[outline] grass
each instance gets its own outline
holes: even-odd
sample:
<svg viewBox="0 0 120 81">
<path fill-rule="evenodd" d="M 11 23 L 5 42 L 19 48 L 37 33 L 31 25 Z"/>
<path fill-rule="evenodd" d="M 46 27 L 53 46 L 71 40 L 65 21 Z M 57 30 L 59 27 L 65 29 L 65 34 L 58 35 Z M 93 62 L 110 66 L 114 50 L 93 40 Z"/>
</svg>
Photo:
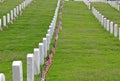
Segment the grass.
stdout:
<svg viewBox="0 0 120 81">
<path fill-rule="evenodd" d="M 120 58 L 119 60 L 120 54 L 120 43 L 118 39 L 109 34 L 110 33 L 105 31 L 103 27 L 101 27 L 101 25 L 93 15 L 91 11 L 90 12 L 83 2 L 78 2 L 68 1 L 70 2 L 65 2 L 65 8 L 63 14 L 63 29 L 59 36 L 59 39 L 57 45 L 56 54 L 54 54 L 54 59 L 53 64 L 48 73 L 46 79 L 46 81 L 120 81 L 120 63 Z"/>
<path fill-rule="evenodd" d="M 38 48 L 38 43 L 41 42 L 42 42 L 42 38 L 46 36 L 47 30 L 48 29 L 49 25 L 50 24 L 53 17 L 55 8 L 56 8 L 57 0 L 34 0 L 31 4 L 30 6 L 29 6 L 24 10 L 23 15 L 18 18 L 14 23 L 15 24 L 11 24 L 7 25 L 10 27 L 8 29 L 4 29 L 4 31 L 0 32 L 0 72 L 1 72 L 5 73 L 6 79 L 6 81 L 12 81 L 12 62 L 16 60 L 22 60 L 23 64 L 24 74 L 24 81 L 26 81 L 26 57 L 28 53 L 33 53 L 33 49 L 36 48 Z M 34 81 L 38 81 L 40 78 L 40 76 L 34 76 L 37 78 L 35 78 L 36 80 Z"/>
<path fill-rule="evenodd" d="M 118 24 L 119 27 L 120 25 L 120 11 L 119 11 L 112 7 L 108 4 L 104 3 L 100 2 L 102 3 L 98 2 L 96 3 L 91 4 L 99 11 L 101 12 L 99 13 L 101 13 L 108 19 L 112 21 L 117 24 Z"/>
<path fill-rule="evenodd" d="M 23 0 L 6 0 L 2 3 L 0 3 L 0 18 L 2 18 L 2 16 L 8 14 L 6 13 L 10 13 L 10 10 L 14 10 L 12 9 L 19 5 L 22 1 L 25 1 Z"/>
</svg>

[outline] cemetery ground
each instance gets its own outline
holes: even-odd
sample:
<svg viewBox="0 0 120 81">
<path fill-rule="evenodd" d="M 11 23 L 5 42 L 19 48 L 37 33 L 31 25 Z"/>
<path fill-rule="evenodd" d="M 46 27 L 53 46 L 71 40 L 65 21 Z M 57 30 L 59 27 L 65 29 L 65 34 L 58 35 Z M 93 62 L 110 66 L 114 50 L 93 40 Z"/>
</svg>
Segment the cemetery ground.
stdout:
<svg viewBox="0 0 120 81">
<path fill-rule="evenodd" d="M 0 3 L 0 18 L 2 18 L 2 16 L 6 15 L 9 11 L 10 13 L 10 10 L 14 8 L 20 4 L 23 0 L 6 0 L 2 3 Z"/>
<path fill-rule="evenodd" d="M 57 47 L 56 52 L 53 57 L 54 57 L 53 63 L 52 66 L 49 71 L 46 78 L 46 81 L 120 81 L 120 58 L 119 60 L 120 54 L 120 41 L 104 29 L 102 26 L 94 16 L 92 13 L 86 6 L 83 2 L 79 2 L 67 1 L 69 2 L 65 2 L 65 7 L 63 13 L 63 21 L 62 19 L 63 25 L 63 29 L 61 33 L 59 35 L 59 39 L 57 43 Z M 111 12 L 106 11 L 110 14 L 113 13 L 115 13 L 117 14 L 115 10 L 111 8 Z M 102 7 L 101 5 L 101 10 L 102 8 L 105 13 L 105 8 L 107 9 L 106 7 Z M 114 15 L 110 16 L 113 17 L 113 16 Z"/>
<path fill-rule="evenodd" d="M 117 24 L 118 24 L 119 27 L 120 25 L 120 19 L 119 21 L 120 17 L 120 11 L 119 11 L 112 7 L 108 4 L 100 2 L 96 2 L 92 4 L 96 9 L 108 19 L 112 21 Z"/>
<path fill-rule="evenodd" d="M 34 0 L 24 11 L 22 15 L 23 16 L 20 16 L 15 20 L 13 24 L 8 24 L 9 29 L 4 28 L 2 32 L 0 32 L 0 72 L 5 73 L 6 79 L 6 81 L 12 81 L 12 62 L 17 60 L 21 60 L 23 62 L 24 80 L 25 81 L 26 81 L 27 76 L 26 71 L 26 57 L 28 53 L 33 53 L 33 49 L 36 48 L 38 48 L 38 43 L 41 42 L 42 42 L 42 38 L 46 36 L 47 30 L 48 29 L 49 25 L 50 24 L 53 17 L 57 2 L 57 0 Z M 41 76 L 35 76 L 35 81 L 39 81 L 40 77 Z M 9 8 L 6 8 L 5 12 L 7 12 L 7 9 L 9 12 Z M 11 2 L 10 4 L 12 4 Z M 0 5 L 1 7 L 1 3 Z M 7 5 L 6 7 L 8 7 Z M 3 13 L 5 14 L 7 13 Z"/>
</svg>

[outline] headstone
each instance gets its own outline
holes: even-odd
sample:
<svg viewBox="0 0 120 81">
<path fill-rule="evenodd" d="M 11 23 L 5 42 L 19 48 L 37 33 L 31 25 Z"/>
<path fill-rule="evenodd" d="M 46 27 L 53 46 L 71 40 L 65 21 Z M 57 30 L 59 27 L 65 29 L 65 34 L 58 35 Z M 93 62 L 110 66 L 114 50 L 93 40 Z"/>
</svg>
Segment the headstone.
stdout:
<svg viewBox="0 0 120 81">
<path fill-rule="evenodd" d="M 113 34 L 113 22 L 110 22 L 110 33 Z"/>
<path fill-rule="evenodd" d="M 120 27 L 119 29 L 119 41 L 120 39 Z"/>
<path fill-rule="evenodd" d="M 37 75 L 40 73 L 40 57 L 39 52 L 39 48 L 35 48 L 34 51 L 34 74 Z"/>
<path fill-rule="evenodd" d="M 0 73 L 0 81 L 5 81 L 5 75 L 2 73 Z"/>
<path fill-rule="evenodd" d="M 26 4 L 24 0 L 24 9 L 26 6 Z"/>
<path fill-rule="evenodd" d="M 11 10 L 11 22 L 14 18 L 13 15 L 14 17 L 13 13 L 13 10 Z"/>
<path fill-rule="evenodd" d="M 100 14 L 100 21 L 102 24 L 102 14 Z"/>
<path fill-rule="evenodd" d="M 2 22 L 0 18 L 0 31 L 2 31 Z"/>
<path fill-rule="evenodd" d="M 40 65 L 43 65 L 44 63 L 44 48 L 43 43 L 39 43 L 39 48 L 40 60 Z"/>
<path fill-rule="evenodd" d="M 104 25 L 104 16 L 102 14 L 102 20 L 101 24 Z"/>
<path fill-rule="evenodd" d="M 107 31 L 109 31 L 110 27 L 110 22 L 111 21 L 107 20 Z"/>
<path fill-rule="evenodd" d="M 97 11 L 96 15 L 97 13 L 97 18 L 99 21 L 99 11 Z"/>
<path fill-rule="evenodd" d="M 8 12 L 7 17 L 7 23 L 10 23 L 10 14 Z"/>
<path fill-rule="evenodd" d="M 24 3 L 22 2 L 21 6 L 22 4 L 22 11 L 24 8 Z"/>
<path fill-rule="evenodd" d="M 104 18 L 104 28 L 106 29 L 107 24 L 106 20 L 108 19 Z"/>
<path fill-rule="evenodd" d="M 13 81 L 23 81 L 23 76 L 22 63 L 21 61 L 14 61 L 12 64 L 12 72 L 13 76 L 12 74 L 13 78 Z"/>
<path fill-rule="evenodd" d="M 50 24 L 48 32 L 50 33 L 51 37 L 50 37 L 52 40 L 52 34 L 53 30 L 52 32 L 52 26 Z"/>
<path fill-rule="evenodd" d="M 22 14 L 22 7 L 20 3 L 19 5 L 19 10 L 21 16 Z"/>
<path fill-rule="evenodd" d="M 114 26 L 114 36 L 117 37 L 118 35 L 118 25 L 116 23 Z"/>
<path fill-rule="evenodd" d="M 44 56 L 46 59 L 47 55 L 47 39 L 45 38 L 43 38 L 44 48 Z"/>
<path fill-rule="evenodd" d="M 14 18 L 16 18 L 17 17 L 16 8 L 14 8 Z"/>
<path fill-rule="evenodd" d="M 90 5 L 91 5 L 89 0 L 88 3 L 88 7 L 90 11 Z"/>
<path fill-rule="evenodd" d="M 17 16 L 19 13 L 19 6 L 16 7 L 17 12 Z"/>
<path fill-rule="evenodd" d="M 21 4 L 19 4 L 19 11 L 20 13 L 22 9 L 21 8 Z"/>
<path fill-rule="evenodd" d="M 27 81 L 34 81 L 34 58 L 33 54 L 28 54 L 27 57 Z"/>
<path fill-rule="evenodd" d="M 48 29 L 48 33 L 50 36 L 50 40 L 48 41 L 51 41 L 51 36 L 52 38 L 50 29 Z"/>
<path fill-rule="evenodd" d="M 99 22 L 101 22 L 101 18 L 100 20 L 101 16 L 101 14 L 100 13 L 98 14 L 99 16 L 98 20 L 99 18 Z"/>
<path fill-rule="evenodd" d="M 49 46 L 50 44 L 50 35 L 48 34 L 46 34 L 47 42 L 47 50 L 51 49 L 50 48 Z"/>
<path fill-rule="evenodd" d="M 5 26 L 7 26 L 6 21 L 6 16 L 3 16 L 3 26 L 7 27 Z"/>
</svg>

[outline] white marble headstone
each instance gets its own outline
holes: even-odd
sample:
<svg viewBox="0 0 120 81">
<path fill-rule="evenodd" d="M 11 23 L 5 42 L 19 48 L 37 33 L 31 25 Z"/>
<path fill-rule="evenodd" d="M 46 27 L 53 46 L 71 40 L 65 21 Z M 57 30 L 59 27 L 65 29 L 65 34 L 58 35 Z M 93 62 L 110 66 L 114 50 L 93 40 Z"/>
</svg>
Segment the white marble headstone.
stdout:
<svg viewBox="0 0 120 81">
<path fill-rule="evenodd" d="M 117 37 L 118 35 L 118 25 L 116 23 L 114 26 L 114 36 Z"/>
<path fill-rule="evenodd" d="M 43 47 L 44 44 L 43 43 L 39 43 L 39 48 L 40 60 L 40 65 L 43 65 L 44 63 L 44 45 Z"/>
<path fill-rule="evenodd" d="M 113 22 L 110 22 L 110 33 L 113 34 Z"/>
<path fill-rule="evenodd" d="M 47 55 L 47 39 L 45 38 L 43 38 L 44 48 L 44 56 L 46 59 Z"/>
<path fill-rule="evenodd" d="M 101 23 L 104 27 L 104 16 L 102 14 L 102 21 Z"/>
<path fill-rule="evenodd" d="M 19 6 L 15 7 L 17 8 L 17 16 L 19 13 Z"/>
<path fill-rule="evenodd" d="M 2 20 L 0 18 L 0 27 L 2 30 Z"/>
<path fill-rule="evenodd" d="M 34 55 L 32 54 L 28 54 L 27 57 L 27 81 L 34 81 Z"/>
<path fill-rule="evenodd" d="M 120 39 L 120 27 L 119 29 L 119 41 Z"/>
<path fill-rule="evenodd" d="M 10 23 L 10 14 L 8 12 L 7 17 L 7 23 Z"/>
<path fill-rule="evenodd" d="M 40 59 L 39 48 L 34 48 L 34 74 L 37 75 L 40 73 Z"/>
<path fill-rule="evenodd" d="M 23 75 L 22 62 L 20 61 L 14 61 L 12 64 L 12 72 L 13 76 L 12 74 L 13 80 L 14 81 L 23 81 Z"/>
<path fill-rule="evenodd" d="M 6 26 L 7 26 L 6 21 L 6 16 L 3 16 L 3 25 Z"/>
<path fill-rule="evenodd" d="M 111 21 L 107 20 L 107 31 L 109 31 L 110 27 L 110 22 Z"/>
<path fill-rule="evenodd" d="M 50 35 L 48 34 L 46 34 L 47 42 L 47 50 L 51 49 L 50 48 L 50 45 L 49 47 L 50 43 Z"/>
<path fill-rule="evenodd" d="M 107 24 L 106 20 L 108 19 L 104 18 L 104 28 L 106 29 Z"/>
<path fill-rule="evenodd" d="M 13 10 L 11 10 L 11 20 L 13 20 L 14 19 Z"/>
<path fill-rule="evenodd" d="M 0 81 L 5 81 L 5 75 L 2 73 L 0 73 Z"/>
<path fill-rule="evenodd" d="M 17 17 L 16 8 L 14 8 L 14 18 Z"/>
</svg>

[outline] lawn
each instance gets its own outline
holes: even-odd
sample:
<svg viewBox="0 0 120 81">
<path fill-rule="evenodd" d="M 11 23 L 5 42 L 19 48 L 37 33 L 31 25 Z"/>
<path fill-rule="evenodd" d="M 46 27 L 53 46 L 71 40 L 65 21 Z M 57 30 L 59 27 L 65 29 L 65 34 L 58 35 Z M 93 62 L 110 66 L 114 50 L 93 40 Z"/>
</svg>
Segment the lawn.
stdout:
<svg viewBox="0 0 120 81">
<path fill-rule="evenodd" d="M 57 45 L 56 53 L 54 55 L 53 62 L 52 66 L 49 71 L 46 78 L 46 81 L 120 81 L 120 43 L 118 39 L 109 34 L 109 32 L 107 32 L 104 29 L 92 13 L 86 6 L 83 2 L 79 2 L 69 1 L 67 2 L 65 2 L 65 8 L 63 14 L 63 29 L 61 33 L 59 35 L 59 39 Z M 109 14 L 113 13 L 114 12 L 109 12 Z M 104 7 L 101 7 L 101 9 L 104 9 Z M 112 10 L 116 12 L 118 12 L 114 10 L 114 9 Z"/>
<path fill-rule="evenodd" d="M 117 24 L 118 24 L 119 27 L 120 25 L 120 11 L 119 11 L 112 7 L 108 4 L 104 3 L 97 2 L 92 4 L 99 12 L 100 10 L 100 14 L 101 13 L 108 19 L 112 21 Z"/>
<path fill-rule="evenodd" d="M 31 4 L 31 5 L 26 8 L 23 13 L 23 15 L 18 18 L 17 19 L 13 24 L 9 24 L 8 26 L 10 27 L 8 29 L 4 29 L 4 31 L 0 32 L 0 72 L 5 73 L 6 79 L 6 81 L 12 81 L 12 62 L 16 60 L 22 60 L 23 64 L 24 72 L 24 81 L 26 81 L 26 57 L 28 53 L 33 53 L 33 49 L 36 48 L 38 48 L 38 43 L 41 42 L 42 42 L 42 38 L 46 36 L 47 30 L 51 21 L 53 17 L 57 2 L 57 0 L 34 0 Z M 40 76 L 37 76 L 35 81 L 39 81 Z"/>
</svg>

